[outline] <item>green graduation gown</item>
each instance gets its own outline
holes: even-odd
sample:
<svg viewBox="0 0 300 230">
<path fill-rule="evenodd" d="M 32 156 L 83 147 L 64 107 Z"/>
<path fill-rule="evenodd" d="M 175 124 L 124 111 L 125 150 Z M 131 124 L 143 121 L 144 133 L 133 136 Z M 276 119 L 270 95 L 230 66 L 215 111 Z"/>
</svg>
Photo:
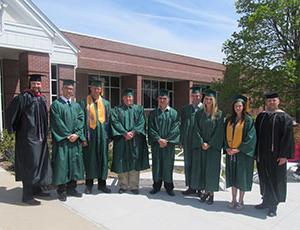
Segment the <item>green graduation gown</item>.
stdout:
<svg viewBox="0 0 300 230">
<path fill-rule="evenodd" d="M 148 141 L 151 146 L 152 156 L 152 170 L 154 183 L 155 182 L 163 181 L 169 183 L 173 183 L 173 172 L 175 156 L 175 145 L 179 143 L 180 135 L 179 125 L 180 126 L 179 116 L 176 110 L 170 107 L 164 111 L 158 108 L 150 112 L 148 120 Z M 160 148 L 158 141 L 161 138 L 168 140 L 168 145 L 164 148 Z"/>
<path fill-rule="evenodd" d="M 198 190 L 203 190 L 212 192 L 219 190 L 220 164 L 221 158 L 221 149 L 223 148 L 224 136 L 224 119 L 222 111 L 218 111 L 215 119 L 211 119 L 211 115 L 207 114 L 204 110 L 201 110 L 196 113 L 195 118 L 195 127 L 193 139 L 192 143 L 193 149 L 193 160 L 192 165 L 191 184 L 191 188 Z M 208 150 L 203 150 L 201 146 L 204 142 L 210 144 Z"/>
<path fill-rule="evenodd" d="M 105 121 L 102 125 L 97 118 L 97 121 L 96 128 L 94 129 L 90 128 L 87 121 L 87 99 L 85 98 L 79 103 L 84 111 L 85 118 L 85 122 L 84 131 L 86 140 L 89 146 L 83 147 L 83 155 L 84 163 L 85 167 L 86 179 L 93 179 L 97 178 L 102 180 L 106 180 L 108 175 L 108 146 L 110 137 L 109 130 L 109 118 L 111 110 L 110 103 L 106 99 L 102 98 L 105 109 Z M 96 103 L 94 104 L 96 115 L 98 118 L 98 112 Z"/>
<path fill-rule="evenodd" d="M 244 121 L 244 125 L 242 133 L 242 144 L 237 148 L 241 151 L 235 155 L 231 156 L 226 154 L 226 187 L 230 187 L 234 186 L 242 191 L 251 191 L 253 178 L 254 157 L 256 142 L 256 133 L 253 119 L 247 114 Z M 225 125 L 225 145 L 224 149 L 225 149 L 224 153 L 226 153 L 227 145 L 226 132 L 226 128 L 229 121 L 230 120 L 226 120 Z"/>
<path fill-rule="evenodd" d="M 143 107 L 139 105 L 125 106 L 127 105 L 121 105 L 116 107 L 112 110 L 111 117 L 111 126 L 113 141 L 113 154 L 112 171 L 118 173 L 122 173 L 132 171 L 132 170 L 139 171 L 149 168 L 149 157 L 148 148 L 146 140 L 144 111 Z M 135 135 L 133 139 L 126 141 L 123 135 L 130 131 L 134 131 Z"/>
<path fill-rule="evenodd" d="M 186 186 L 190 186 L 191 182 L 191 178 L 192 154 L 192 138 L 194 133 L 193 128 L 194 130 L 194 126 L 195 116 L 196 112 L 203 108 L 203 104 L 201 102 L 196 108 L 191 104 L 184 107 L 181 113 L 180 137 L 180 143 L 183 147 L 184 153 L 184 164 L 185 178 Z"/>
<path fill-rule="evenodd" d="M 84 169 L 82 155 L 82 147 L 81 142 L 85 140 L 83 133 L 84 119 L 84 115 L 83 111 L 78 103 L 72 102 L 69 106 L 63 99 L 59 98 L 52 103 L 50 110 L 50 122 L 53 142 L 52 157 L 53 179 L 53 184 L 56 185 L 64 184 L 72 180 L 78 180 L 84 178 Z M 72 134 L 77 134 L 79 137 L 77 141 L 72 143 L 66 138 Z"/>
</svg>

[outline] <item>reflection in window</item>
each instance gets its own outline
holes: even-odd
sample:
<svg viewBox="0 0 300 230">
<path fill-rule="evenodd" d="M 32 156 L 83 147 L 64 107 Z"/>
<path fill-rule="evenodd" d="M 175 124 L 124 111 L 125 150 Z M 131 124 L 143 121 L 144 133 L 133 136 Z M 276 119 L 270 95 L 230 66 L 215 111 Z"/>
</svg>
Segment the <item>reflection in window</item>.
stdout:
<svg viewBox="0 0 300 230">
<path fill-rule="evenodd" d="M 88 77 L 89 85 L 92 80 L 104 80 L 104 88 L 103 97 L 109 101 L 112 107 L 113 107 L 120 104 L 121 94 L 121 82 L 119 77 L 105 75 L 101 75 L 89 74 Z"/>
<path fill-rule="evenodd" d="M 145 109 L 151 109 L 157 107 L 157 102 L 158 90 L 161 89 L 168 89 L 170 93 L 170 106 L 173 106 L 174 85 L 174 83 L 170 81 L 144 80 L 143 79 L 142 86 L 142 97 L 143 105 Z"/>
</svg>

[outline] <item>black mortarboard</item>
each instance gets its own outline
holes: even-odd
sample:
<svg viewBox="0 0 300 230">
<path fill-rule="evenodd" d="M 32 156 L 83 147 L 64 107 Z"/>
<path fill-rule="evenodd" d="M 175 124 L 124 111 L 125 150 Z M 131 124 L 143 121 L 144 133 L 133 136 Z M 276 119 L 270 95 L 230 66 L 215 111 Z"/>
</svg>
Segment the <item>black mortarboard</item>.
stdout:
<svg viewBox="0 0 300 230">
<path fill-rule="evenodd" d="M 73 86 L 76 82 L 76 81 L 69 79 L 61 79 L 62 83 L 63 81 L 63 86 L 67 86 L 72 85 Z"/>
<path fill-rule="evenodd" d="M 102 87 L 103 87 L 104 81 L 104 79 L 94 79 L 96 80 L 92 80 L 91 79 L 90 84 L 89 86 Z"/>
<path fill-rule="evenodd" d="M 32 81 L 37 81 L 41 82 L 42 78 L 42 76 L 45 76 L 41 74 L 31 74 L 29 75 L 29 79 L 30 83 Z"/>
<path fill-rule="evenodd" d="M 233 98 L 233 102 L 236 103 L 234 102 L 240 101 L 244 103 L 245 104 L 247 104 L 248 98 L 246 96 L 242 95 L 235 95 Z"/>
<path fill-rule="evenodd" d="M 134 90 L 130 88 L 126 88 L 128 89 L 123 90 L 122 95 L 123 96 L 134 96 Z"/>
<path fill-rule="evenodd" d="M 199 86 L 193 86 L 189 89 L 191 89 L 192 93 L 202 93 L 202 88 Z"/>
<path fill-rule="evenodd" d="M 208 96 L 216 98 L 217 96 L 217 92 L 216 91 L 209 88 L 204 91 L 205 96 Z"/>
<path fill-rule="evenodd" d="M 278 98 L 279 96 L 277 92 L 271 91 L 273 92 L 269 91 L 271 92 L 266 92 L 264 95 L 266 99 L 273 98 Z"/>
<path fill-rule="evenodd" d="M 160 89 L 159 92 L 158 96 L 165 96 L 169 97 L 169 91 L 166 89 Z"/>
</svg>

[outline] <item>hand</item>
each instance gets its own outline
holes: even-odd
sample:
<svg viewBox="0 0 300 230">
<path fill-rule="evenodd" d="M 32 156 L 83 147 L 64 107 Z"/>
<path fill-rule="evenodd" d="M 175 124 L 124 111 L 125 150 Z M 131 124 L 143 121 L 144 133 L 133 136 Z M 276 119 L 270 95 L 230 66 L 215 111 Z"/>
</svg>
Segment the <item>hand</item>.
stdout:
<svg viewBox="0 0 300 230">
<path fill-rule="evenodd" d="M 277 159 L 278 165 L 279 166 L 283 165 L 287 162 L 287 158 L 279 158 Z"/>
<path fill-rule="evenodd" d="M 132 139 L 134 135 L 134 133 L 132 132 L 128 132 L 124 134 L 124 137 L 126 141 L 128 141 Z"/>
<path fill-rule="evenodd" d="M 233 155 L 234 155 L 240 152 L 240 150 L 238 149 L 231 149 L 232 156 Z"/>
<path fill-rule="evenodd" d="M 85 141 L 83 141 L 82 144 L 83 148 L 84 147 L 88 146 L 87 142 Z"/>
<path fill-rule="evenodd" d="M 226 150 L 227 154 L 231 156 L 232 154 L 233 156 L 232 149 L 228 148 L 227 148 Z"/>
<path fill-rule="evenodd" d="M 201 147 L 202 147 L 203 150 L 207 150 L 209 147 L 210 146 L 206 143 L 203 143 Z"/>
<path fill-rule="evenodd" d="M 165 148 L 167 145 L 167 140 L 163 139 L 159 139 L 158 141 L 160 146 L 160 148 Z"/>
<path fill-rule="evenodd" d="M 73 143 L 78 139 L 78 135 L 76 134 L 71 134 L 68 138 L 71 143 Z"/>
</svg>

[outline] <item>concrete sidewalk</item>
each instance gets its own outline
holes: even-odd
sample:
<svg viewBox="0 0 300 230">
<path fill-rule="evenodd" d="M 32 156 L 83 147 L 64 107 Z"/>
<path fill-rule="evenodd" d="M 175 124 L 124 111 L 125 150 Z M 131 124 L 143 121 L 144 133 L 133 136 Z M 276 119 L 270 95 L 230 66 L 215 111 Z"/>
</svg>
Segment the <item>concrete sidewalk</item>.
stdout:
<svg viewBox="0 0 300 230">
<path fill-rule="evenodd" d="M 180 193 L 185 188 L 183 175 L 174 173 L 176 196 L 172 197 L 168 196 L 163 189 L 160 193 L 153 195 L 149 194 L 152 182 L 150 172 L 143 173 L 141 176 L 141 195 L 134 195 L 130 193 L 118 194 L 118 188 L 114 179 L 109 179 L 108 184 L 112 187 L 113 194 L 104 194 L 99 192 L 95 189 L 93 195 L 85 195 L 81 198 L 68 198 L 67 202 L 62 203 L 56 200 L 56 195 L 54 191 L 51 193 L 54 200 L 42 201 L 43 206 L 35 207 L 24 206 L 19 202 L 21 195 L 21 188 L 19 183 L 15 183 L 13 177 L 6 172 L 1 171 L 0 176 L 1 185 L 0 190 L 0 229 L 45 229 L 109 229 L 113 230 L 128 229 L 132 230 L 139 229 L 174 229 L 211 229 L 221 230 L 242 229 L 248 230 L 252 229 L 265 230 L 272 229 L 277 230 L 287 228 L 290 230 L 300 230 L 300 182 L 290 181 L 288 185 L 288 198 L 287 203 L 279 205 L 278 212 L 278 216 L 274 218 L 270 218 L 266 216 L 266 210 L 255 210 L 254 205 L 260 202 L 259 189 L 257 184 L 253 184 L 253 191 L 245 195 L 245 209 L 241 211 L 233 211 L 226 207 L 230 198 L 230 191 L 222 191 L 215 194 L 215 203 L 210 206 L 200 203 L 196 197 L 185 197 Z M 84 186 L 79 186 L 80 191 L 84 191 Z"/>
<path fill-rule="evenodd" d="M 66 229 L 87 230 L 104 229 L 100 224 L 96 224 L 84 218 L 77 214 L 69 208 L 63 205 L 57 200 L 53 196 L 47 200 L 42 200 L 42 205 L 33 207 L 24 205 L 21 201 L 22 192 L 21 183 L 15 181 L 14 176 L 4 170 L 0 166 L 0 230 L 41 230 Z"/>
</svg>

